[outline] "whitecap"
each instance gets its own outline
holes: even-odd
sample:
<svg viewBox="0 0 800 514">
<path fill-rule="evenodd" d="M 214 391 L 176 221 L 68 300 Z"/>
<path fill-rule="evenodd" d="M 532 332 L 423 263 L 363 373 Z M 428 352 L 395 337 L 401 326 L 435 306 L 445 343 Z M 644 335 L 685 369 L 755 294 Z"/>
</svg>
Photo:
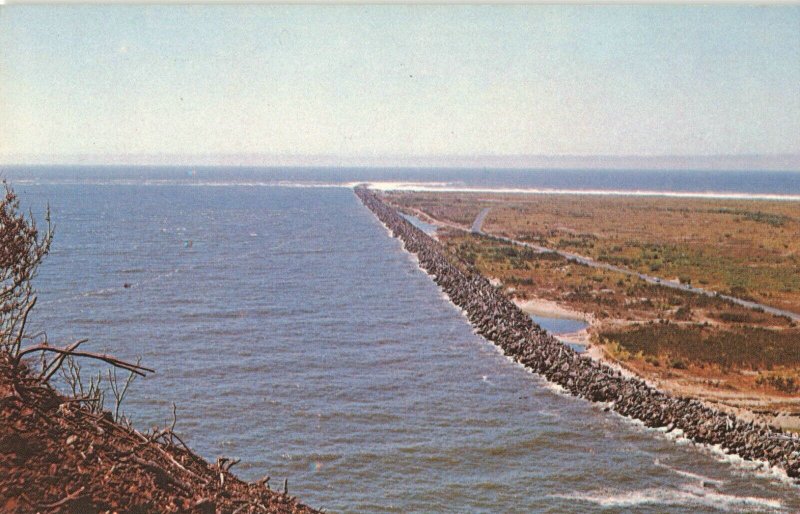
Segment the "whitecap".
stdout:
<svg viewBox="0 0 800 514">
<path fill-rule="evenodd" d="M 682 486 L 674 489 L 662 488 L 651 488 L 633 491 L 613 490 L 599 490 L 550 496 L 556 498 L 560 498 L 591 503 L 608 508 L 627 508 L 645 505 L 689 506 L 699 506 L 710 507 L 725 511 L 754 512 L 767 512 L 784 511 L 781 500 L 751 496 L 740 496 L 722 493 L 714 489 L 692 486 Z"/>
<path fill-rule="evenodd" d="M 701 484 L 710 484 L 718 487 L 723 485 L 724 481 L 698 474 L 672 467 L 659 461 L 659 459 L 655 459 L 654 463 L 655 465 L 666 469 L 680 476 L 694 480 Z"/>
</svg>

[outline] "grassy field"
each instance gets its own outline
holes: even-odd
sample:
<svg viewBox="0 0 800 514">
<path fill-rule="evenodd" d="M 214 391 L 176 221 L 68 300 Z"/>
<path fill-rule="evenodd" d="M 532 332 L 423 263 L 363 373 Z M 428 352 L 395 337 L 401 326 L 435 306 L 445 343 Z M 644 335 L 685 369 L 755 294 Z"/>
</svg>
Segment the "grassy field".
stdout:
<svg viewBox="0 0 800 514">
<path fill-rule="evenodd" d="M 393 193 L 390 199 L 400 206 L 417 208 L 435 218 L 468 226 L 483 207 L 492 208 L 484 224 L 484 231 L 577 253 L 670 280 L 678 279 L 695 285 L 800 313 L 800 205 L 795 202 L 595 196 L 551 195 L 498 195 L 455 193 Z"/>
<path fill-rule="evenodd" d="M 662 323 L 650 323 L 618 331 L 606 331 L 603 335 L 607 340 L 615 342 L 631 354 L 641 353 L 644 358 L 649 358 L 650 362 L 678 368 L 691 363 L 715 365 L 723 369 L 750 369 L 754 371 L 771 371 L 777 368 L 800 368 L 800 330 L 777 330 L 748 326 L 726 329 L 701 324 L 681 325 Z"/>
<path fill-rule="evenodd" d="M 499 279 L 519 298 L 537 297 L 562 303 L 575 310 L 591 313 L 596 318 L 632 321 L 663 320 L 737 326 L 741 325 L 777 328 L 792 327 L 791 320 L 746 308 L 718 298 L 701 295 L 648 283 L 637 277 L 618 272 L 594 268 L 574 262 L 554 253 L 541 253 L 497 239 L 453 230 L 440 231 L 440 238 L 454 254 L 477 267 L 482 273 Z"/>
</svg>

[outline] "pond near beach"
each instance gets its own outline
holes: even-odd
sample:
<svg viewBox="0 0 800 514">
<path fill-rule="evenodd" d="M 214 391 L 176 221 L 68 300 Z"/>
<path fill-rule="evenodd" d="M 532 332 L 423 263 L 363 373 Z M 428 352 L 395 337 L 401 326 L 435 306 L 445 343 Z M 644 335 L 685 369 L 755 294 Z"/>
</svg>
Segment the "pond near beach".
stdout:
<svg viewBox="0 0 800 514">
<path fill-rule="evenodd" d="M 535 323 L 555 336 L 580 354 L 586 351 L 586 345 L 581 342 L 571 340 L 567 335 L 583 330 L 589 327 L 589 323 L 582 319 L 577 319 L 557 317 L 549 317 L 541 315 L 528 314 Z"/>
<path fill-rule="evenodd" d="M 402 213 L 400 214 L 413 225 L 429 235 L 434 235 L 436 232 L 438 227 L 434 224 L 428 223 L 415 216 Z"/>
</svg>

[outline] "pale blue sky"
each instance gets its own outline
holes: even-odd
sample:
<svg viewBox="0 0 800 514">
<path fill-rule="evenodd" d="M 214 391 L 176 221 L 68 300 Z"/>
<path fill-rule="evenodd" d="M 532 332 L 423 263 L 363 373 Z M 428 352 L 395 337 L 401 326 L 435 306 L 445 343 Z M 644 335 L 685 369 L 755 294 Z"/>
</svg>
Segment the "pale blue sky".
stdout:
<svg viewBox="0 0 800 514">
<path fill-rule="evenodd" d="M 800 6 L 689 6 L 413 6 L 138 6 L 0 6 L 0 160 L 26 160 L 42 154 L 70 161 L 75 155 L 232 154 L 375 156 L 532 155 L 683 155 L 800 153 Z"/>
</svg>

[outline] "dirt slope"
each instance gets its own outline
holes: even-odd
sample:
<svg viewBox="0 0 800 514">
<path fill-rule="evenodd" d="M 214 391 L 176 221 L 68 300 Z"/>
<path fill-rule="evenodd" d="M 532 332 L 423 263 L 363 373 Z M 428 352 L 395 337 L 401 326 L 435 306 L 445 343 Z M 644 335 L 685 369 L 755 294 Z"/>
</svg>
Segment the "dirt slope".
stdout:
<svg viewBox="0 0 800 514">
<path fill-rule="evenodd" d="M 283 492 L 283 484 L 279 484 L 280 492 L 272 491 L 263 483 L 244 483 L 229 472 L 226 463 L 210 464 L 184 447 L 180 441 L 166 432 L 155 438 L 113 422 L 110 415 L 94 415 L 34 378 L 26 368 L 13 368 L 7 355 L 0 355 L 0 512 L 69 512 L 82 513 L 107 512 L 274 513 L 317 513 Z"/>
</svg>

